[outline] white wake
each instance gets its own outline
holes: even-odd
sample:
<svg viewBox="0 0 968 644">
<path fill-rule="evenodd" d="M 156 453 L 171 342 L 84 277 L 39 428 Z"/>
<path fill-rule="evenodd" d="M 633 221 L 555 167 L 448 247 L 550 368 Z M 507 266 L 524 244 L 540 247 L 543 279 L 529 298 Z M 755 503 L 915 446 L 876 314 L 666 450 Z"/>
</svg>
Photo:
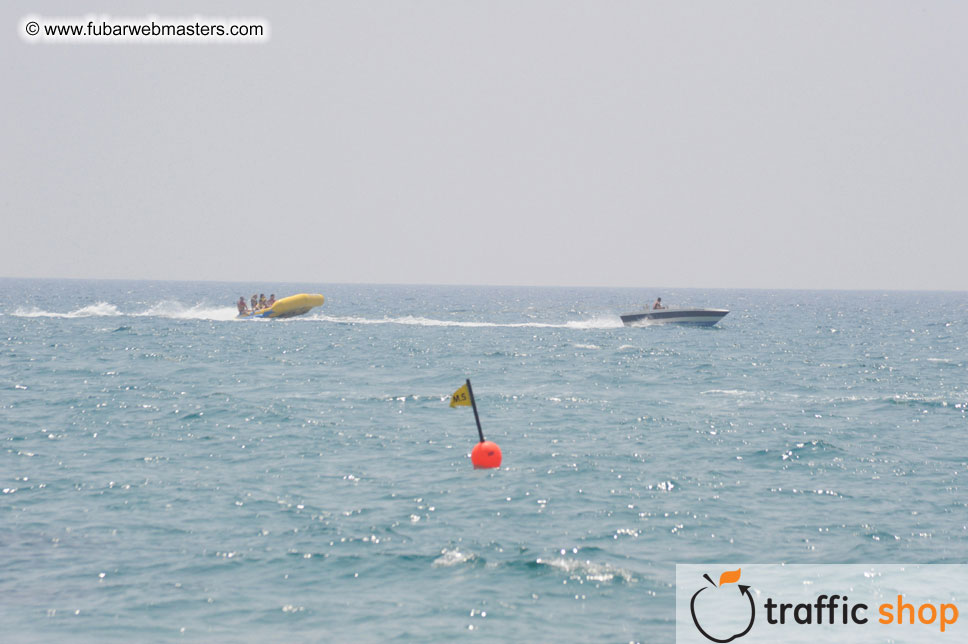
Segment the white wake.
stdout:
<svg viewBox="0 0 968 644">
<path fill-rule="evenodd" d="M 392 324 L 415 326 L 438 327 L 483 328 L 556 328 L 579 329 L 607 329 L 624 327 L 621 319 L 617 316 L 603 316 L 585 320 L 556 323 L 529 322 L 511 323 L 445 320 L 415 316 L 410 316 L 375 318 L 368 318 L 357 316 L 335 316 L 318 314 L 301 319 L 308 321 L 317 321 L 344 324 L 375 325 Z"/>
<path fill-rule="evenodd" d="M 394 317 L 373 318 L 360 316 L 339 316 L 317 313 L 289 319 L 296 321 L 359 325 L 398 325 L 432 327 L 481 328 L 532 328 L 588 330 L 622 328 L 623 324 L 618 315 L 603 315 L 582 320 L 567 321 L 561 323 L 539 322 L 496 322 L 448 320 L 409 315 Z M 116 305 L 101 301 L 66 313 L 45 310 L 34 307 L 16 309 L 11 315 L 28 318 L 76 318 L 118 316 L 147 317 L 190 320 L 232 321 L 237 319 L 236 307 L 217 306 L 201 303 L 190 305 L 170 300 L 156 303 L 143 310 L 123 313 Z"/>
</svg>

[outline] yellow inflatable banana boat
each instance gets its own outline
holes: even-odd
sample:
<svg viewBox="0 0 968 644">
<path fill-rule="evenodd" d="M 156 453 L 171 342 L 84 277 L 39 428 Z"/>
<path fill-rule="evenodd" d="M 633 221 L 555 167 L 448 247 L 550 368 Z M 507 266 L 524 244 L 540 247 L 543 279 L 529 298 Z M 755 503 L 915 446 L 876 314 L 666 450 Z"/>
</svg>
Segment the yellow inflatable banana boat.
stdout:
<svg viewBox="0 0 968 644">
<path fill-rule="evenodd" d="M 324 296 L 320 294 L 298 294 L 277 300 L 271 307 L 249 311 L 238 315 L 238 318 L 287 318 L 305 314 L 313 308 L 320 306 L 324 303 Z"/>
</svg>

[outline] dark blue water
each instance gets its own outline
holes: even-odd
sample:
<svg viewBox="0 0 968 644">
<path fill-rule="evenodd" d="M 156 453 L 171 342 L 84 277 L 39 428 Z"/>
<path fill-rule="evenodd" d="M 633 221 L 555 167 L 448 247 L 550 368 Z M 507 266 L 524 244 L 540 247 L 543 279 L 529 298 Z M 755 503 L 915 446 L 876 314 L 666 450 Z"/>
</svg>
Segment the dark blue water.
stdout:
<svg viewBox="0 0 968 644">
<path fill-rule="evenodd" d="M 968 558 L 968 516 L 962 483 L 968 460 L 968 293 L 939 293 L 497 288 L 0 280 L 0 490 L 0 627 L 17 642 L 112 641 L 672 641 L 674 634 L 674 563 L 734 560 L 768 563 L 963 562 Z M 732 311 L 716 328 L 664 327 L 624 328 L 617 317 L 661 296 L 670 304 L 723 307 Z M 303 319 L 235 321 L 233 302 L 254 292 L 322 292 L 328 302 Z M 471 409 L 448 407 L 449 395 L 471 377 L 486 436 L 504 450 L 501 470 L 475 471 L 467 458 L 477 436 Z"/>
</svg>

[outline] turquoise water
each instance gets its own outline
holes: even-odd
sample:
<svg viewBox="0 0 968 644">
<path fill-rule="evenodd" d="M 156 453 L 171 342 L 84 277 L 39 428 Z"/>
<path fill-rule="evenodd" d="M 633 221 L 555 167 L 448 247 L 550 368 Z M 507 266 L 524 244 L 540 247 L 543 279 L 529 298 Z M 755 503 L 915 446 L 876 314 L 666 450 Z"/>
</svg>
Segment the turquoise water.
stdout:
<svg viewBox="0 0 968 644">
<path fill-rule="evenodd" d="M 1 280 L 0 427 L 0 626 L 10 641 L 564 641 L 671 641 L 674 636 L 674 564 L 732 560 L 765 563 L 964 562 L 968 556 L 968 517 L 962 481 L 968 473 L 968 293 L 502 288 Z M 661 295 L 670 304 L 724 307 L 732 311 L 716 328 L 623 327 L 617 317 Z M 311 315 L 291 320 L 234 320 L 234 301 L 253 292 L 323 292 L 328 302 Z M 471 409 L 448 407 L 448 396 L 471 377 L 486 437 L 502 446 L 501 470 L 475 471 L 468 460 L 477 435 Z"/>
</svg>

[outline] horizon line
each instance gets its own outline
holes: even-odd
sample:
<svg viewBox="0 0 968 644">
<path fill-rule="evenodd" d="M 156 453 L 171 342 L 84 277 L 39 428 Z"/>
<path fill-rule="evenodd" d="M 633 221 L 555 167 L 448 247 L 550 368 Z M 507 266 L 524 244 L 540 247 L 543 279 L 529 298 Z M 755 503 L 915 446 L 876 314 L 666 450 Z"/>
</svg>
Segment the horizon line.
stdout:
<svg viewBox="0 0 968 644">
<path fill-rule="evenodd" d="M 388 286 L 411 287 L 439 287 L 462 288 L 470 287 L 489 288 L 607 289 L 624 290 L 641 290 L 648 289 L 653 291 L 687 289 L 698 290 L 768 291 L 793 291 L 874 292 L 905 293 L 920 292 L 953 293 L 968 293 L 968 289 L 929 288 L 870 288 L 764 287 L 680 286 L 665 285 L 661 286 L 564 285 L 520 284 L 486 284 L 379 282 L 322 282 L 291 280 L 264 280 L 262 284 L 270 281 L 282 284 L 315 284 L 335 286 Z M 144 278 L 31 277 L 13 276 L 0 276 L 0 280 L 119 282 L 197 283 L 224 284 L 245 284 L 260 283 L 256 280 L 246 281 L 203 279 L 196 280 Z"/>
</svg>

